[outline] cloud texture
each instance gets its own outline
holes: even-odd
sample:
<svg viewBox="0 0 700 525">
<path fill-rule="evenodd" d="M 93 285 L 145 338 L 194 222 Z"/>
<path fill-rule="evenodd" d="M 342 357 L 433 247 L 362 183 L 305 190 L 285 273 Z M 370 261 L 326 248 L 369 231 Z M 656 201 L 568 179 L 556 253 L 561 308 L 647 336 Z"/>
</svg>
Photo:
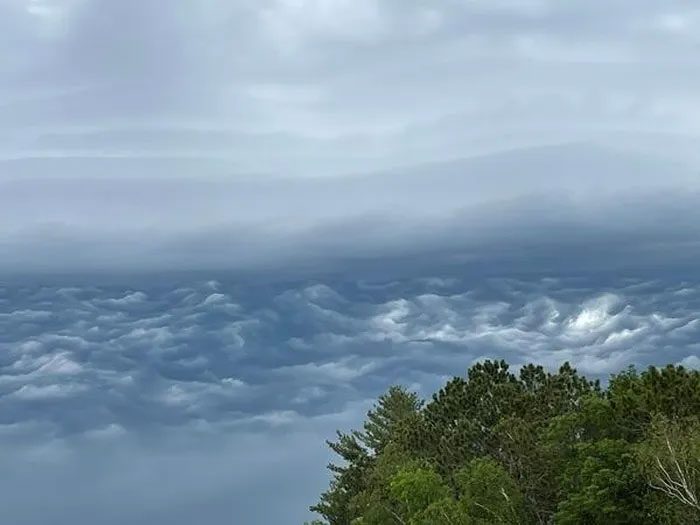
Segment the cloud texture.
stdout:
<svg viewBox="0 0 700 525">
<path fill-rule="evenodd" d="M 515 366 L 533 361 L 555 368 L 567 359 L 583 373 L 602 378 L 627 366 L 671 362 L 697 368 L 700 330 L 700 285 L 695 281 L 566 278 L 469 280 L 451 275 L 387 281 L 329 281 L 246 284 L 237 279 L 214 281 L 185 280 L 156 282 L 137 279 L 112 285 L 16 284 L 2 287 L 0 401 L 2 439 L 9 454 L 0 458 L 5 468 L 18 472 L 19 482 L 3 489 L 3 499 L 15 523 L 41 523 L 50 512 L 55 524 L 74 523 L 74 509 L 90 508 L 93 523 L 145 522 L 190 523 L 198 511 L 211 523 L 290 523 L 303 520 L 306 508 L 324 482 L 327 454 L 319 445 L 336 429 L 356 425 L 371 400 L 393 382 L 403 383 L 427 396 L 449 376 L 463 373 L 476 359 L 505 358 Z M 36 485 L 46 501 L 41 510 L 22 506 L 28 485 Z M 263 501 L 272 485 L 285 496 L 276 511 Z M 143 495 L 128 487 L 150 485 L 163 475 L 170 482 Z"/>
<path fill-rule="evenodd" d="M 0 221 L 0 470 L 0 498 L 4 519 L 15 525 L 55 525 L 299 523 L 325 482 L 323 439 L 360 421 L 370 402 L 390 384 L 401 381 L 425 395 L 481 358 L 505 358 L 515 366 L 534 360 L 553 367 L 568 359 L 584 373 L 603 378 L 625 366 L 672 362 L 698 367 L 700 292 L 696 267 L 700 252 L 699 8 L 691 2 L 557 0 L 237 0 L 180 0 L 0 0 Z"/>
<path fill-rule="evenodd" d="M 697 8 L 687 2 L 499 0 L 424 2 L 320 0 L 184 1 L 166 8 L 156 0 L 3 0 L 0 4 L 0 45 L 9 50 L 0 61 L 0 270 L 57 271 L 168 269 L 236 269 L 326 266 L 357 257 L 397 257 L 422 251 L 482 252 L 485 237 L 502 252 L 512 245 L 509 233 L 515 226 L 527 231 L 557 230 L 539 237 L 621 245 L 632 231 L 646 230 L 650 254 L 665 238 L 646 218 L 670 215 L 682 240 L 672 251 L 694 250 L 696 218 L 676 211 L 696 209 L 699 172 Z"/>
</svg>

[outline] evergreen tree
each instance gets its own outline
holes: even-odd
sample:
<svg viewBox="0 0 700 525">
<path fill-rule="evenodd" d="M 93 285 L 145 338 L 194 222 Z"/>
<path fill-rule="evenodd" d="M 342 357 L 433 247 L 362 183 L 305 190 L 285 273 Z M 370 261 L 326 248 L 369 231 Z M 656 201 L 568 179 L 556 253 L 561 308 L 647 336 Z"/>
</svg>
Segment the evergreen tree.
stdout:
<svg viewBox="0 0 700 525">
<path fill-rule="evenodd" d="M 329 465 L 332 475 L 330 486 L 313 508 L 331 525 L 455 525 L 520 524 L 553 525 L 700 524 L 700 373 L 678 366 L 652 367 L 641 373 L 631 368 L 611 378 L 607 390 L 577 373 L 567 362 L 555 374 L 535 365 L 522 366 L 516 376 L 504 361 L 485 361 L 470 368 L 464 378 L 454 377 L 424 405 L 416 395 L 400 387 L 391 387 L 368 413 L 361 430 L 337 434 L 337 440 L 328 443 L 341 462 Z"/>
</svg>

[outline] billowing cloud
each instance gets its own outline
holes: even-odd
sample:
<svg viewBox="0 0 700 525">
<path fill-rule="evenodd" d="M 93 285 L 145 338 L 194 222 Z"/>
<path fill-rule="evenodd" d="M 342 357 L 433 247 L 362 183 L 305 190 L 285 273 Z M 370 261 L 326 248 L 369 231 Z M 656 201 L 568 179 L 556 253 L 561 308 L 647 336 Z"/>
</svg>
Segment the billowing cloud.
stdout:
<svg viewBox="0 0 700 525">
<path fill-rule="evenodd" d="M 110 285 L 88 286 L 74 282 L 4 285 L 3 294 L 14 306 L 0 318 L 2 365 L 0 372 L 0 432 L 10 456 L 0 458 L 4 468 L 18 470 L 23 462 L 35 462 L 36 481 L 25 472 L 18 483 L 3 490 L 17 523 L 40 523 L 46 515 L 20 505 L 24 483 L 38 483 L 57 523 L 73 523 L 75 513 L 52 498 L 76 502 L 75 496 L 61 491 L 50 496 L 46 479 L 61 480 L 60 485 L 88 496 L 98 524 L 120 519 L 146 520 L 150 516 L 186 524 L 197 508 L 219 524 L 238 516 L 248 524 L 305 515 L 305 508 L 323 484 L 327 454 L 319 445 L 336 430 L 357 424 L 372 399 L 393 383 L 407 384 L 426 397 L 450 375 L 462 374 L 476 359 L 503 358 L 516 366 L 534 361 L 555 368 L 567 360 L 587 375 L 603 379 L 626 366 L 671 362 L 696 368 L 700 327 L 700 285 L 695 281 L 606 278 L 471 279 L 448 275 L 383 281 L 328 280 L 245 283 L 234 277 L 217 281 L 130 278 Z M 280 514 L 272 514 L 261 499 L 270 486 L 269 476 L 287 496 Z M 128 488 L 162 474 L 172 482 L 144 496 Z M 182 502 L 182 516 L 161 502 L 170 497 Z M 112 489 L 123 495 L 126 511 L 106 496 Z M 97 476 L 98 483 L 82 489 L 82 476 Z"/>
</svg>

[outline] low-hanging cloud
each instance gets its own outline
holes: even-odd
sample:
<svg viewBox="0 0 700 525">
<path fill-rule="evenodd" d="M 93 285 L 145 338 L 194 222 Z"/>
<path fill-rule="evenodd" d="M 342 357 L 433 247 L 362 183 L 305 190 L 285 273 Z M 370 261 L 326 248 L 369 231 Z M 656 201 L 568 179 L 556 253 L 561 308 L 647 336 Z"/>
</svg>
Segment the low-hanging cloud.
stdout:
<svg viewBox="0 0 700 525">
<path fill-rule="evenodd" d="M 183 179 L 18 179 L 2 184 L 0 241 L 6 253 L 0 264 L 5 271 L 200 270 L 222 270 L 283 272 L 297 269 L 342 268 L 353 262 L 388 267 L 407 259 L 430 259 L 433 265 L 460 262 L 485 266 L 501 264 L 520 265 L 545 264 L 552 272 L 578 262 L 582 253 L 601 254 L 593 265 L 657 264 L 661 258 L 688 263 L 698 251 L 697 206 L 700 181 L 692 168 L 651 157 L 642 158 L 614 150 L 583 144 L 524 150 L 371 176 L 331 178 L 224 181 Z"/>
<path fill-rule="evenodd" d="M 700 330 L 700 285 L 694 280 L 598 277 L 516 279 L 437 276 L 371 281 L 341 279 L 250 283 L 233 276 L 212 282 L 186 278 L 123 277 L 112 283 L 87 285 L 78 278 L 44 279 L 44 284 L 20 282 L 2 285 L 0 296 L 12 302 L 0 316 L 0 438 L 4 444 L 0 462 L 12 481 L 1 490 L 6 515 L 16 524 L 39 524 L 50 514 L 54 523 L 65 525 L 89 513 L 95 523 L 162 521 L 189 524 L 201 511 L 210 523 L 298 522 L 307 516 L 305 509 L 325 482 L 326 452 L 319 445 L 337 429 L 356 425 L 372 399 L 392 383 L 404 383 L 426 397 L 449 376 L 462 374 L 472 362 L 486 358 L 504 358 L 516 367 L 534 360 L 554 369 L 566 360 L 588 375 L 603 379 L 626 366 L 673 362 L 696 368 Z M 283 496 L 274 507 L 264 501 L 273 485 Z M 147 491 L 135 490 L 162 478 L 169 481 Z M 30 495 L 44 502 L 41 507 L 26 504 Z"/>
</svg>

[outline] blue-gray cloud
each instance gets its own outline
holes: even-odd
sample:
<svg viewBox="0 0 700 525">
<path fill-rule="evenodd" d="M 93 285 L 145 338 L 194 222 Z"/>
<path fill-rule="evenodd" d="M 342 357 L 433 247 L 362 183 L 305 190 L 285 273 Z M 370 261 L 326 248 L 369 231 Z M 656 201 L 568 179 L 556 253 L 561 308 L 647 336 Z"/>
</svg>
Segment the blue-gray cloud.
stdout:
<svg viewBox="0 0 700 525">
<path fill-rule="evenodd" d="M 5 468 L 18 472 L 18 482 L 2 491 L 16 523 L 41 523 L 49 511 L 55 524 L 73 523 L 80 507 L 93 513 L 92 523 L 115 523 L 120 519 L 189 523 L 199 511 L 212 523 L 303 520 L 305 508 L 324 481 L 323 467 L 328 457 L 319 444 L 336 429 L 356 424 L 371 399 L 393 382 L 403 383 L 427 395 L 451 375 L 462 373 L 475 359 L 504 358 L 516 366 L 533 360 L 554 368 L 567 359 L 586 374 L 601 378 L 628 366 L 670 362 L 699 367 L 700 287 L 696 280 L 597 277 L 517 279 L 507 278 L 476 279 L 452 275 L 380 281 L 336 280 L 247 282 L 233 276 L 206 281 L 193 278 L 121 278 L 121 283 L 90 285 L 74 280 L 5 283 L 2 288 L 0 398 L 2 440 L 10 454 L 0 458 Z M 42 509 L 21 506 L 31 484 L 48 498 Z M 263 501 L 272 484 L 287 497 L 272 509 Z M 132 489 L 164 475 L 170 483 L 143 494 Z M 163 504 L 176 499 L 182 507 Z"/>
<path fill-rule="evenodd" d="M 433 266 L 452 261 L 486 265 L 509 264 L 513 267 L 544 263 L 549 271 L 581 263 L 581 253 L 606 252 L 593 265 L 658 264 L 659 259 L 691 261 L 698 248 L 697 216 L 700 181 L 694 169 L 650 156 L 642 157 L 588 144 L 578 144 L 525 150 L 365 176 L 320 179 L 196 180 L 192 178 L 30 178 L 0 182 L 0 242 L 6 254 L 0 262 L 3 271 L 178 270 L 215 269 L 285 271 L 379 260 L 382 266 L 394 266 L 386 260 L 410 256 L 414 263 L 424 256 Z"/>
<path fill-rule="evenodd" d="M 183 1 L 167 8 L 155 0 L 0 0 L 0 99 L 0 468 L 7 474 L 0 486 L 4 519 L 14 525 L 77 524 L 299 523 L 326 480 L 324 439 L 359 422 L 372 399 L 397 381 L 426 395 L 476 360 L 503 357 L 516 366 L 533 360 L 553 368 L 567 359 L 585 373 L 602 379 L 625 366 L 672 362 L 699 367 L 700 289 L 696 268 L 700 252 L 698 8 L 683 1 L 493 0 L 425 2 L 362 0 Z"/>
</svg>

